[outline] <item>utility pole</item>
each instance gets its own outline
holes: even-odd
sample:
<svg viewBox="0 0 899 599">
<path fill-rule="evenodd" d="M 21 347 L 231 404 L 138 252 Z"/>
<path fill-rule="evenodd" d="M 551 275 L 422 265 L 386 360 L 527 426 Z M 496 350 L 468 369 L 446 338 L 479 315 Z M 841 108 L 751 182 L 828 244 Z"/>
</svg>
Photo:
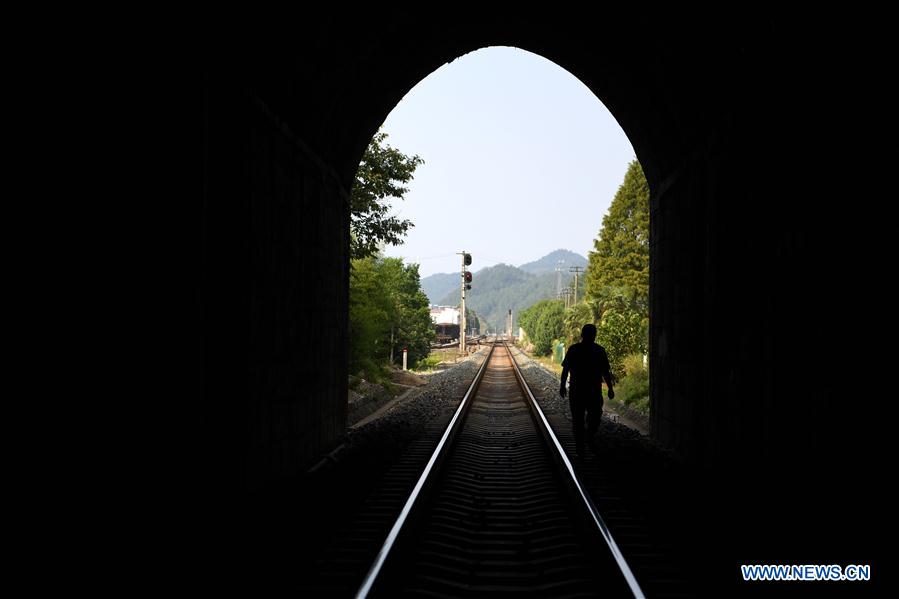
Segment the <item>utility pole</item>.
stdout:
<svg viewBox="0 0 899 599">
<path fill-rule="evenodd" d="M 557 264 L 559 265 L 555 269 L 557 276 L 557 296 L 561 298 L 561 279 L 562 265 L 564 262 L 564 260 L 560 259 Z"/>
<path fill-rule="evenodd" d="M 574 266 L 569 268 L 569 272 L 573 272 L 575 275 L 574 298 L 574 304 L 577 304 L 577 295 L 579 276 L 580 273 L 584 272 L 584 267 Z"/>
</svg>

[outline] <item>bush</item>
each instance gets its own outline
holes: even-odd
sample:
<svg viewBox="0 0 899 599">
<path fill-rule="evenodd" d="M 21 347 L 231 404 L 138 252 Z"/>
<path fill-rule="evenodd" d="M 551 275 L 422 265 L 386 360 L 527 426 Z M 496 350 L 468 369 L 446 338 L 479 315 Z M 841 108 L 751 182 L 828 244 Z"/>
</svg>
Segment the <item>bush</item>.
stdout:
<svg viewBox="0 0 899 599">
<path fill-rule="evenodd" d="M 625 357 L 622 361 L 625 374 L 617 386 L 615 399 L 643 414 L 648 414 L 649 408 L 649 373 L 648 368 L 644 367 L 642 354 L 634 354 Z"/>
<path fill-rule="evenodd" d="M 648 396 L 637 399 L 628 405 L 637 412 L 646 416 L 650 415 L 649 414 L 649 397 Z"/>
<path fill-rule="evenodd" d="M 436 354 L 433 354 L 429 356 L 420 360 L 415 366 L 414 370 L 424 371 L 425 370 L 430 370 L 440 363 L 442 359 L 440 355 Z"/>
<path fill-rule="evenodd" d="M 628 309 L 610 309 L 606 310 L 601 319 L 597 324 L 597 342 L 606 348 L 613 372 L 617 376 L 626 376 L 628 368 L 623 363 L 630 355 L 641 350 L 640 341 L 642 337 L 641 316 L 635 311 Z"/>
<path fill-rule="evenodd" d="M 638 354 L 633 354 L 623 357 L 622 364 L 624 371 L 626 377 L 632 374 L 641 374 L 645 373 L 648 378 L 648 370 L 644 365 L 643 359 L 644 359 L 642 354 L 636 353 Z"/>
</svg>

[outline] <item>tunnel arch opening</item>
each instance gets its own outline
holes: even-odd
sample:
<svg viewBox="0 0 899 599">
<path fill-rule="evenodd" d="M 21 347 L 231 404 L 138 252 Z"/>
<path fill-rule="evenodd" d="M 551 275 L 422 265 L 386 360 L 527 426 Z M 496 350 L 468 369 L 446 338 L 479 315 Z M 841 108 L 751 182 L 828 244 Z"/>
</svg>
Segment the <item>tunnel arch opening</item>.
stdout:
<svg viewBox="0 0 899 599">
<path fill-rule="evenodd" d="M 700 276 L 697 269 L 709 247 L 700 247 L 703 241 L 701 219 L 685 215 L 675 226 L 673 218 L 660 219 L 672 224 L 659 224 L 660 217 L 692 202 L 688 210 L 706 210 L 708 188 L 716 183 L 710 179 L 708 159 L 719 151 L 718 127 L 728 127 L 728 102 L 723 100 L 752 82 L 721 75 L 707 82 L 692 76 L 679 81 L 669 70 L 669 62 L 656 56 L 657 47 L 622 58 L 622 53 L 607 46 L 587 54 L 576 36 L 547 43 L 544 31 L 536 31 L 533 25 L 510 34 L 512 27 L 493 24 L 475 28 L 471 35 L 426 42 L 427 52 L 417 50 L 404 73 L 383 82 L 384 94 L 352 106 L 357 134 L 340 146 L 346 151 L 337 158 L 344 189 L 348 189 L 365 146 L 387 116 L 409 91 L 441 66 L 485 47 L 511 47 L 535 54 L 559 66 L 587 87 L 616 119 L 632 145 L 652 191 L 651 204 L 651 261 L 662 273 L 652 277 L 650 347 L 658 347 L 667 353 L 671 346 L 670 338 L 695 328 L 681 323 L 702 321 L 701 308 L 685 314 L 682 302 L 665 300 L 675 297 L 675 281 Z M 698 411 L 715 409 L 710 404 L 697 410 L 695 396 L 687 390 L 684 375 L 673 375 L 674 370 L 690 371 L 688 378 L 700 376 L 702 356 L 708 352 L 697 347 L 687 365 L 661 365 L 670 358 L 650 350 L 650 367 L 653 393 L 651 400 L 653 437 L 688 459 L 700 461 L 719 452 L 705 441 L 706 421 L 699 425 Z M 704 45 L 681 39 L 667 49 L 691 58 L 705 54 Z M 695 244 L 688 251 L 662 250 L 669 243 Z M 732 443 L 728 435 L 716 442 L 739 447 L 743 442 Z M 363 75 L 357 84 L 366 89 L 372 82 Z M 718 57 L 723 62 L 740 58 L 737 53 Z M 379 56 L 369 56 L 367 64 L 378 62 Z M 655 318 L 663 309 L 668 318 Z"/>
<path fill-rule="evenodd" d="M 491 46 L 468 52 L 443 65 L 416 83 L 387 114 L 376 135 L 389 134 L 386 144 L 426 157 L 404 201 L 392 204 L 415 224 L 402 245 L 385 248 L 384 257 L 400 257 L 421 265 L 421 278 L 440 272 L 453 272 L 458 266 L 449 247 L 461 244 L 478 257 L 478 269 L 499 264 L 523 264 L 560 248 L 571 249 L 585 257 L 592 251 L 604 217 L 636 154 L 628 137 L 597 95 L 570 72 L 547 58 L 517 47 Z M 512 306 L 513 319 L 538 299 L 556 299 L 555 294 Z M 488 320 L 496 328 L 506 317 L 491 309 Z M 479 310 L 477 291 L 470 292 L 468 307 Z M 562 333 L 569 343 L 577 340 L 577 335 Z M 571 276 L 565 263 L 565 288 Z M 440 219 L 435 216 L 438 206 L 443 206 Z M 416 202 L 432 209 L 413 208 Z M 478 236 L 491 242 L 475 242 Z"/>
</svg>

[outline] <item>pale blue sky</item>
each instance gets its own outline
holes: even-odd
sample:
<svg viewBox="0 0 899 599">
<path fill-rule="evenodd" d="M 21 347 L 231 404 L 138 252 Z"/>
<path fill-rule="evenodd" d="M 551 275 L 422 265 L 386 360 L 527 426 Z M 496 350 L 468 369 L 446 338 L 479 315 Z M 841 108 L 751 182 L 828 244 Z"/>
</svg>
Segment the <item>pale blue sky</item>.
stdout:
<svg viewBox="0 0 899 599">
<path fill-rule="evenodd" d="M 613 116 L 585 85 L 558 65 L 534 54 L 510 47 L 492 47 L 473 52 L 439 68 L 410 91 L 389 115 L 381 129 L 389 135 L 387 143 L 409 155 L 418 154 L 426 161 L 417 170 L 405 200 L 394 203 L 393 212 L 416 223 L 401 246 L 387 248 L 385 254 L 419 263 L 421 276 L 458 270 L 461 259 L 453 254 L 464 249 L 473 255 L 473 270 L 503 262 L 517 265 L 537 259 L 560 247 L 586 256 L 630 161 L 636 156 L 631 144 Z"/>
</svg>

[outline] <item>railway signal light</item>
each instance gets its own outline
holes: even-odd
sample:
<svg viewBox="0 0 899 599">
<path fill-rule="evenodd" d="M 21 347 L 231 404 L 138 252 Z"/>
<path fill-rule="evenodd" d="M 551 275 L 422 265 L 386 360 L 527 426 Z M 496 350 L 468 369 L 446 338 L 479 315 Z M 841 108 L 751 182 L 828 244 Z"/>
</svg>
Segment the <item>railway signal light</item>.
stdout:
<svg viewBox="0 0 899 599">
<path fill-rule="evenodd" d="M 466 267 L 472 264 L 472 258 L 470 254 L 464 251 L 460 252 L 463 257 L 462 274 L 463 280 L 461 292 L 461 311 L 460 344 L 460 351 L 466 352 L 466 331 L 467 327 L 466 320 L 466 306 L 465 308 L 466 290 L 471 290 L 471 273 L 466 271 Z"/>
</svg>

